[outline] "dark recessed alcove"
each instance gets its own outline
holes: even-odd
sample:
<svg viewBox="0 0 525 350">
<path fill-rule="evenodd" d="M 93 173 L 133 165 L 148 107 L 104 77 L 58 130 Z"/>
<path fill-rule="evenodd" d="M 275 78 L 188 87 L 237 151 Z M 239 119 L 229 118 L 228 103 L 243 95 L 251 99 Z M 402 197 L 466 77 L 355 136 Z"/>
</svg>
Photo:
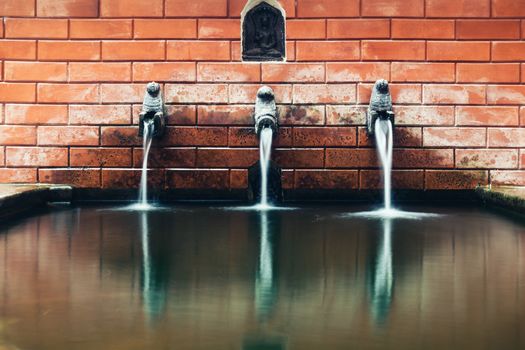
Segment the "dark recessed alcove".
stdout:
<svg viewBox="0 0 525 350">
<path fill-rule="evenodd" d="M 243 18 L 242 31 L 242 57 L 244 61 L 283 61 L 285 58 L 285 22 L 283 14 L 280 10 L 272 6 L 266 2 L 262 2 L 249 10 Z"/>
</svg>

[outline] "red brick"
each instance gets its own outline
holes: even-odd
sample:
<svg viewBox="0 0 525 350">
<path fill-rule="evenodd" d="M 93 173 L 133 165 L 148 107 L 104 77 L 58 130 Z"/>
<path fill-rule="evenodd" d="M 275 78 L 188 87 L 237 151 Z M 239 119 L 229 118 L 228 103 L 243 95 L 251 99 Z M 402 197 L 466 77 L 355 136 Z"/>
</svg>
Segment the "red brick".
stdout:
<svg viewBox="0 0 525 350">
<path fill-rule="evenodd" d="M 224 84 L 207 84 L 189 85 L 167 84 L 165 90 L 166 102 L 171 103 L 228 103 L 228 86 Z"/>
<path fill-rule="evenodd" d="M 353 168 L 372 167 L 376 167 L 379 165 L 377 155 L 375 149 L 364 149 L 342 148 L 328 148 L 326 151 L 326 162 L 325 166 L 328 168 Z"/>
<path fill-rule="evenodd" d="M 525 16 L 525 0 L 492 0 L 492 15 L 495 17 L 521 17 Z"/>
<path fill-rule="evenodd" d="M 483 39 L 487 40 L 494 39 L 520 39 L 520 21 L 516 20 L 457 20 L 457 39 Z"/>
<path fill-rule="evenodd" d="M 6 147 L 6 165 L 15 167 L 20 166 L 30 167 L 37 166 L 47 166 L 51 167 L 62 166 L 68 166 L 68 148 L 36 147 Z"/>
<path fill-rule="evenodd" d="M 102 188 L 121 189 L 139 188 L 141 180 L 141 169 L 102 169 Z M 161 169 L 150 169 L 148 172 L 148 181 L 147 188 L 159 190 L 165 188 L 165 170 Z"/>
<path fill-rule="evenodd" d="M 249 127 L 230 127 L 228 131 L 228 143 L 229 147 L 259 147 L 259 141 L 257 136 L 256 136 L 254 127 L 253 126 Z M 272 142 L 272 146 L 277 147 L 291 147 L 293 143 L 293 137 L 292 128 L 288 127 L 280 127 L 278 132 L 275 136 Z"/>
<path fill-rule="evenodd" d="M 145 92 L 145 84 L 100 84 L 101 96 L 101 102 L 106 103 L 120 103 L 124 102 L 129 103 L 142 103 L 144 98 Z"/>
<path fill-rule="evenodd" d="M 4 77 L 5 81 L 52 81 L 59 82 L 67 80 L 67 63 L 55 63 L 33 62 L 4 62 Z"/>
<path fill-rule="evenodd" d="M 522 42 L 492 42 L 492 57 L 494 61 L 525 61 L 525 42 L 521 41 Z"/>
<path fill-rule="evenodd" d="M 371 63 L 365 62 L 351 63 L 344 62 L 346 63 L 326 63 L 327 77 L 327 82 L 374 82 L 379 79 L 390 79 L 390 67 L 389 63 Z"/>
<path fill-rule="evenodd" d="M 13 16 L 13 17 L 22 16 L 35 16 L 35 0 L 2 0 L 0 3 L 0 17 Z"/>
<path fill-rule="evenodd" d="M 253 105 L 218 105 L 220 106 L 207 105 L 207 106 L 198 106 L 198 125 L 253 125 Z"/>
<path fill-rule="evenodd" d="M 377 39 L 390 37 L 390 21 L 386 19 L 336 19 L 327 21 L 327 39 L 354 39 L 377 38 Z M 297 37 L 297 39 L 303 39 L 305 38 Z"/>
<path fill-rule="evenodd" d="M 70 32 L 69 34 L 72 39 L 130 39 L 132 36 L 132 20 L 108 19 L 84 20 L 70 19 Z"/>
<path fill-rule="evenodd" d="M 393 168 L 454 168 L 454 151 L 451 149 L 396 149 L 393 155 Z"/>
<path fill-rule="evenodd" d="M 26 59 L 30 60 L 36 58 L 36 41 L 32 41 L 26 40 L 22 41 L 12 40 L 0 40 L 0 59 Z"/>
<path fill-rule="evenodd" d="M 393 139 L 394 147 L 421 147 L 422 143 L 422 129 L 419 127 L 407 127 L 397 126 L 394 128 L 394 132 Z M 373 137 L 369 136 L 367 131 L 365 127 L 358 127 L 358 147 L 375 147 L 375 141 Z"/>
<path fill-rule="evenodd" d="M 452 63 L 398 63 L 394 62 L 391 67 L 392 74 L 391 81 L 396 82 L 455 82 L 455 65 Z"/>
<path fill-rule="evenodd" d="M 131 149 L 127 148 L 70 148 L 70 166 L 75 167 L 128 167 L 132 165 L 132 154 Z"/>
<path fill-rule="evenodd" d="M 37 169 L 25 168 L 0 168 L 0 183 L 37 183 Z"/>
<path fill-rule="evenodd" d="M 229 170 L 210 170 L 198 169 L 196 170 L 184 169 L 182 170 L 168 170 L 166 175 L 168 188 L 187 189 L 227 189 L 229 186 Z"/>
<path fill-rule="evenodd" d="M 362 42 L 362 60 L 399 60 L 401 61 L 420 60 L 425 60 L 425 41 L 366 41 L 366 40 Z"/>
<path fill-rule="evenodd" d="M 203 60 L 226 61 L 230 60 L 230 43 L 227 41 L 171 41 L 167 43 L 167 60 L 198 61 Z"/>
<path fill-rule="evenodd" d="M 68 105 L 33 105 L 9 104 L 5 106 L 5 122 L 11 124 L 67 124 L 68 120 Z"/>
<path fill-rule="evenodd" d="M 519 63 L 513 64 L 490 64 L 486 63 L 476 64 L 459 63 L 457 66 L 457 81 L 460 82 L 495 83 L 520 83 L 520 67 Z"/>
<path fill-rule="evenodd" d="M 77 63 L 73 62 L 69 64 L 69 78 L 71 82 L 127 82 L 131 81 L 131 63 Z"/>
<path fill-rule="evenodd" d="M 0 147 L 0 164 L 1 166 L 5 166 L 5 157 L 4 148 L 6 147 Z"/>
<path fill-rule="evenodd" d="M 133 77 L 134 81 L 150 82 L 148 81 L 167 82 L 194 82 L 196 78 L 196 72 L 195 63 L 190 62 L 170 63 L 172 62 L 152 63 L 147 62 L 143 63 L 137 62 L 133 64 Z"/>
<path fill-rule="evenodd" d="M 275 149 L 273 159 L 280 167 L 285 168 L 322 168 L 324 164 L 324 149 L 308 149 Z"/>
<path fill-rule="evenodd" d="M 102 41 L 102 60 L 165 60 L 165 41 Z"/>
<path fill-rule="evenodd" d="M 454 125 L 455 120 L 454 115 L 454 107 L 442 106 L 397 106 L 395 109 L 395 119 L 396 125 L 435 125 L 439 126 Z"/>
<path fill-rule="evenodd" d="M 36 127 L 30 126 L 22 126 L 0 125 L 0 145 L 36 145 Z"/>
<path fill-rule="evenodd" d="M 192 39 L 197 38 L 197 21 L 194 19 L 134 19 L 134 38 L 139 39 Z"/>
<path fill-rule="evenodd" d="M 343 1 L 339 0 L 297 0 L 297 13 L 298 17 L 312 17 L 316 18 L 333 17 L 354 17 L 359 16 L 359 0 L 347 0 Z"/>
<path fill-rule="evenodd" d="M 525 147 L 525 128 L 488 128 L 488 147 L 504 147 L 508 148 L 521 147 Z"/>
<path fill-rule="evenodd" d="M 38 48 L 38 59 L 41 60 L 77 61 L 88 60 L 100 60 L 100 42 L 96 41 L 39 41 Z"/>
<path fill-rule="evenodd" d="M 298 189 L 358 189 L 358 170 L 296 170 L 294 176 L 294 187 Z"/>
<path fill-rule="evenodd" d="M 150 153 L 148 160 L 148 168 L 165 168 L 188 167 L 195 167 L 196 163 L 196 148 L 180 148 L 152 147 Z M 133 163 L 135 167 L 141 167 L 143 160 L 143 149 L 135 148 L 133 154 Z"/>
<path fill-rule="evenodd" d="M 237 19 L 203 19 L 198 21 L 198 37 L 201 39 L 240 39 L 240 21 Z"/>
<path fill-rule="evenodd" d="M 431 190 L 439 189 L 454 190 L 459 190 L 474 189 L 479 185 L 484 186 L 488 184 L 488 171 L 464 170 L 460 171 L 454 170 L 426 170 L 425 177 L 426 189 Z"/>
<path fill-rule="evenodd" d="M 325 110 L 324 106 L 314 106 L 294 105 L 286 106 L 278 107 L 279 119 L 279 123 L 282 125 L 323 125 L 325 122 Z"/>
<path fill-rule="evenodd" d="M 68 20 L 42 19 L 37 19 L 7 18 L 5 21 L 5 38 L 39 38 L 62 39 L 68 38 Z"/>
<path fill-rule="evenodd" d="M 428 104 L 485 104 L 485 96 L 486 90 L 485 86 L 477 85 L 423 85 L 423 103 Z"/>
<path fill-rule="evenodd" d="M 326 36 L 326 20 L 299 20 L 290 20 L 286 22 L 286 37 L 288 40 L 293 39 L 324 39 Z"/>
<path fill-rule="evenodd" d="M 339 105 L 327 105 L 326 108 L 326 125 L 364 125 L 366 121 L 366 107 L 355 106 Z"/>
<path fill-rule="evenodd" d="M 464 126 L 515 126 L 519 125 L 519 112 L 518 107 L 499 107 L 477 106 L 465 106 L 461 107 L 457 106 L 456 109 L 457 116 L 456 121 L 457 125 Z"/>
<path fill-rule="evenodd" d="M 423 129 L 423 147 L 482 147 L 486 146 L 486 139 L 487 133 L 485 128 L 470 128 L 448 127 L 428 127 Z"/>
<path fill-rule="evenodd" d="M 359 60 L 360 56 L 360 45 L 358 41 L 298 41 L 296 44 L 296 61 L 332 61 L 355 60 Z"/>
<path fill-rule="evenodd" d="M 293 133 L 293 143 L 294 147 L 334 147 L 355 146 L 357 140 L 355 127 L 307 127 L 305 128 L 294 128 Z"/>
<path fill-rule="evenodd" d="M 520 125 L 525 126 L 525 107 L 521 107 L 520 112 Z"/>
<path fill-rule="evenodd" d="M 197 80 L 205 82 L 256 82 L 260 81 L 260 65 L 251 63 L 199 63 L 197 66 Z"/>
<path fill-rule="evenodd" d="M 210 147 L 215 146 L 227 146 L 228 142 L 228 132 L 226 127 L 168 127 L 165 136 L 160 140 L 160 144 L 166 146 L 206 146 Z"/>
<path fill-rule="evenodd" d="M 247 0 L 229 0 L 229 13 L 230 17 L 240 17 L 242 11 L 247 4 Z M 283 8 L 286 14 L 286 18 L 295 17 L 295 0 L 277 0 Z"/>
<path fill-rule="evenodd" d="M 426 0 L 426 16 L 431 17 L 490 17 L 490 0 Z"/>
<path fill-rule="evenodd" d="M 424 13 L 424 0 L 362 0 L 361 11 L 361 15 L 369 17 L 423 17 Z"/>
<path fill-rule="evenodd" d="M 356 84 L 339 84 L 335 85 L 317 84 L 300 84 L 293 86 L 293 103 L 298 104 L 323 103 L 355 103 L 356 99 Z"/>
<path fill-rule="evenodd" d="M 125 124 L 129 124 L 131 121 L 131 109 L 129 105 L 70 105 L 69 112 L 69 120 L 70 124 L 89 125 Z"/>
<path fill-rule="evenodd" d="M 262 64 L 262 81 L 267 82 L 324 82 L 325 78 L 325 69 L 323 64 L 296 63 L 284 64 L 269 64 Z"/>
<path fill-rule="evenodd" d="M 525 169 L 525 149 L 521 149 L 520 152 L 520 167 L 521 169 Z"/>
<path fill-rule="evenodd" d="M 424 189 L 424 172 L 421 170 L 393 170 L 391 179 L 392 183 L 392 188 L 397 189 Z M 379 189 L 384 187 L 384 183 L 381 172 L 377 170 L 360 170 L 360 189 Z"/>
<path fill-rule="evenodd" d="M 490 176 L 491 184 L 494 185 L 521 186 L 525 186 L 525 171 L 494 171 L 496 170 L 490 172 Z"/>
<path fill-rule="evenodd" d="M 227 0 L 202 0 L 191 2 L 183 0 L 166 0 L 166 16 L 175 17 L 223 17 L 227 16 Z"/>
<path fill-rule="evenodd" d="M 487 88 L 487 102 L 490 104 L 510 104 L 514 105 L 525 104 L 525 86 L 521 85 L 489 85 Z"/>
<path fill-rule="evenodd" d="M 234 149 L 224 148 L 199 148 L 197 151 L 197 167 L 214 168 L 248 168 L 259 160 L 259 152 L 257 148 L 249 149 L 242 149 L 238 148 Z"/>
<path fill-rule="evenodd" d="M 99 101 L 99 86 L 95 84 L 38 84 L 38 101 L 46 103 L 93 103 Z"/>
<path fill-rule="evenodd" d="M 456 168 L 485 169 L 495 168 L 502 169 L 510 169 L 518 167 L 518 149 L 510 150 L 482 149 L 456 149 Z"/>
<path fill-rule="evenodd" d="M 42 126 L 38 128 L 38 145 L 53 145 L 76 146 L 90 146 L 99 144 L 99 131 L 98 127 L 82 126 Z"/>
<path fill-rule="evenodd" d="M 0 102 L 35 102 L 36 98 L 35 89 L 35 83 L 0 83 Z"/>
<path fill-rule="evenodd" d="M 460 42 L 438 41 L 427 42 L 427 59 L 431 61 L 490 61 L 490 42 Z"/>
<path fill-rule="evenodd" d="M 39 169 L 38 173 L 39 181 L 43 183 L 66 184 L 81 188 L 95 188 L 100 187 L 100 169 Z"/>
<path fill-rule="evenodd" d="M 98 17 L 98 10 L 99 0 L 37 0 L 37 16 L 42 17 Z"/>
<path fill-rule="evenodd" d="M 138 135 L 138 129 L 137 125 L 132 127 L 101 127 L 101 146 L 142 146 L 142 139 Z"/>
<path fill-rule="evenodd" d="M 252 104 L 256 101 L 257 92 L 261 85 L 253 84 L 230 84 L 229 87 L 229 103 L 247 103 Z M 284 104 L 292 102 L 292 85 L 270 85 L 274 92 L 276 101 L 278 103 L 282 103 Z"/>
<path fill-rule="evenodd" d="M 421 103 L 421 85 L 409 84 L 390 84 L 390 90 L 392 97 L 393 102 L 396 104 Z M 368 104 L 370 100 L 373 84 L 358 84 L 358 103 Z"/>
<path fill-rule="evenodd" d="M 392 39 L 455 39 L 455 26 L 453 20 L 439 20 L 417 19 L 392 19 Z"/>
<path fill-rule="evenodd" d="M 243 169 L 234 169 L 230 170 L 230 188 L 233 189 L 247 189 L 248 187 L 248 171 Z"/>
<path fill-rule="evenodd" d="M 100 13 L 101 17 L 163 17 L 163 0 L 134 0 L 131 2 L 128 0 L 100 0 Z"/>
</svg>

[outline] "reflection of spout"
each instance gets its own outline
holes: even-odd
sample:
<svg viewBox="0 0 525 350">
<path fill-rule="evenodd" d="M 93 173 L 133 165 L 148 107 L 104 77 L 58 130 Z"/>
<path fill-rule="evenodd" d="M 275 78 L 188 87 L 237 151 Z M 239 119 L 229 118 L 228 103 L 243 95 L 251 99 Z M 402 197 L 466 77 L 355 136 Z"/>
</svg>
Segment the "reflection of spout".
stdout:
<svg viewBox="0 0 525 350">
<path fill-rule="evenodd" d="M 267 86 L 263 86 L 258 90 L 257 95 L 256 101 L 254 118 L 255 124 L 255 129 L 256 133 L 260 136 L 262 129 L 267 128 L 271 128 L 275 136 L 278 128 L 278 123 L 277 110 L 275 100 L 275 96 L 273 90 Z"/>
<path fill-rule="evenodd" d="M 272 244 L 270 238 L 267 213 L 262 211 L 260 218 L 260 243 L 258 268 L 256 276 L 255 301 L 257 315 L 261 318 L 264 318 L 271 313 L 274 303 L 275 295 L 273 276 L 273 257 Z"/>
<path fill-rule="evenodd" d="M 374 275 L 372 283 L 372 313 L 375 319 L 381 324 L 386 318 L 389 312 L 392 299 L 392 294 L 394 279 L 392 261 L 391 220 L 385 219 L 383 222 L 383 233 L 378 248 L 378 253 L 376 263 L 374 269 Z"/>
<path fill-rule="evenodd" d="M 376 120 L 390 120 L 393 127 L 394 125 L 395 116 L 392 107 L 392 100 L 389 86 L 388 81 L 381 79 L 377 80 L 373 88 L 369 107 L 367 113 L 367 133 L 370 135 L 374 135 L 375 131 L 374 129 Z"/>
</svg>

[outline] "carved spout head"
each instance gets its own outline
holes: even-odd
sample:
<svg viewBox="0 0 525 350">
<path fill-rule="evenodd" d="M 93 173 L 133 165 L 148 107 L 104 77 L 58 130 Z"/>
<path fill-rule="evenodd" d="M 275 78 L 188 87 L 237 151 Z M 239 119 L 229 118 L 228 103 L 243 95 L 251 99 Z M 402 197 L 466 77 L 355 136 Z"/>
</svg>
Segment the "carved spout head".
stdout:
<svg viewBox="0 0 525 350">
<path fill-rule="evenodd" d="M 374 127 L 376 119 L 390 120 L 393 126 L 395 117 L 394 113 L 392 109 L 392 100 L 389 87 L 388 80 L 381 79 L 376 81 L 373 88 L 370 102 L 367 113 L 367 131 L 369 135 L 374 135 Z"/>
<path fill-rule="evenodd" d="M 139 116 L 139 136 L 143 137 L 144 131 L 145 121 L 153 121 L 153 132 L 152 136 L 158 138 L 162 136 L 165 130 L 166 121 L 165 119 L 164 106 L 160 92 L 160 84 L 153 82 L 147 83 L 142 110 Z"/>
<path fill-rule="evenodd" d="M 160 84 L 159 84 L 155 82 L 150 82 L 149 84 L 148 82 L 146 89 L 148 94 L 153 97 L 157 97 L 159 95 L 160 89 Z"/>
<path fill-rule="evenodd" d="M 259 136 L 261 129 L 269 127 L 276 133 L 278 126 L 278 121 L 277 110 L 275 100 L 275 96 L 273 90 L 267 86 L 263 86 L 258 90 L 256 100 L 254 119 L 256 132 Z"/>
</svg>

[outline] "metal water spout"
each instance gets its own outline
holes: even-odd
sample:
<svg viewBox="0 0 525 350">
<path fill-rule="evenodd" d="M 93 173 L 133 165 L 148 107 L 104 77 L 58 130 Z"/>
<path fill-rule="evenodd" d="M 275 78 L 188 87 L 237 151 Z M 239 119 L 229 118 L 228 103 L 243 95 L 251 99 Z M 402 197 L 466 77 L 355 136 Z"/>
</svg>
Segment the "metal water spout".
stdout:
<svg viewBox="0 0 525 350">
<path fill-rule="evenodd" d="M 273 133 L 274 137 L 277 133 L 278 126 L 278 122 L 277 109 L 275 101 L 275 95 L 273 91 L 270 87 L 266 86 L 262 86 L 257 93 L 254 118 L 256 135 L 260 136 L 261 130 L 268 127 L 272 128 Z"/>
<path fill-rule="evenodd" d="M 375 131 L 375 123 L 377 119 L 386 120 L 390 120 L 393 128 L 394 126 L 395 115 L 392 109 L 392 100 L 388 81 L 381 79 L 375 82 L 372 93 L 369 107 L 367 113 L 367 131 L 369 135 L 374 135 Z"/>
<path fill-rule="evenodd" d="M 166 119 L 165 108 L 160 91 L 160 85 L 155 82 L 149 82 L 147 86 L 141 113 L 139 115 L 139 136 L 143 138 L 144 132 L 144 127 L 145 123 L 153 123 L 153 130 L 152 137 L 159 138 L 164 134 L 166 125 Z"/>
</svg>

